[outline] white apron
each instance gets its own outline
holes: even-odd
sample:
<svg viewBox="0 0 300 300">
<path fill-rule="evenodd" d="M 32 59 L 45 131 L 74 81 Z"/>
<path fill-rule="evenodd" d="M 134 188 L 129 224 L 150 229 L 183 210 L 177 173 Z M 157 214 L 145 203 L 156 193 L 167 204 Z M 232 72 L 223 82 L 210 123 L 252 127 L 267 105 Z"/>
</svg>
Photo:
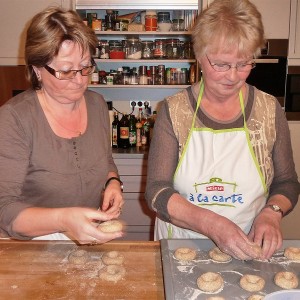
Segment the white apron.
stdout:
<svg viewBox="0 0 300 300">
<path fill-rule="evenodd" d="M 200 89 L 197 105 L 193 118 L 191 129 L 185 146 L 174 176 L 174 188 L 184 197 L 193 204 L 212 211 L 231 220 L 241 228 L 246 234 L 250 231 L 254 218 L 266 203 L 267 189 L 250 141 L 247 127 L 245 117 L 243 97 L 241 92 L 239 93 L 241 109 L 244 119 L 244 127 L 220 130 L 214 130 L 210 128 L 199 128 L 195 127 L 195 121 L 202 97 L 204 89 L 204 84 L 202 83 Z M 208 238 L 205 236 L 193 231 L 181 228 L 157 218 L 156 217 L 155 230 L 155 240 L 170 238 Z"/>
</svg>

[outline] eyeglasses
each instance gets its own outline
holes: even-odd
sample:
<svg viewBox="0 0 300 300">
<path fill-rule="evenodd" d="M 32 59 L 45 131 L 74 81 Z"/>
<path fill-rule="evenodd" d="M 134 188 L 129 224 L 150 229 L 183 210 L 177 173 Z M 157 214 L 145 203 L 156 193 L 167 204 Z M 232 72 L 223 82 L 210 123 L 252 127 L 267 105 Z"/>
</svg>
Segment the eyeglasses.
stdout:
<svg viewBox="0 0 300 300">
<path fill-rule="evenodd" d="M 56 70 L 55 70 L 47 65 L 44 66 L 44 67 L 49 73 L 55 77 L 60 80 L 69 80 L 75 78 L 76 75 L 79 71 L 82 76 L 86 76 L 90 75 L 94 72 L 95 68 L 95 67 L 94 63 L 93 65 L 85 67 L 79 70 L 58 71 Z"/>
<path fill-rule="evenodd" d="M 236 68 L 237 71 L 241 72 L 245 72 L 249 71 L 254 68 L 255 68 L 256 64 L 254 61 L 242 62 L 235 65 L 235 66 L 230 64 L 222 63 L 212 63 L 209 59 L 207 55 L 206 56 L 206 57 L 209 63 L 214 70 L 218 72 L 225 72 L 231 69 L 232 68 Z"/>
</svg>

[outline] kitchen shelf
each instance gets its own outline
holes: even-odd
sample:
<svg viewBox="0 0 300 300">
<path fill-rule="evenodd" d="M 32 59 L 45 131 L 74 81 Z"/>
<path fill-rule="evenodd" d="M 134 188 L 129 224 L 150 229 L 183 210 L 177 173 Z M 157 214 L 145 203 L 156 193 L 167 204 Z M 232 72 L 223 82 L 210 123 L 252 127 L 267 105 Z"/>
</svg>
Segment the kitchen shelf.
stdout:
<svg viewBox="0 0 300 300">
<path fill-rule="evenodd" d="M 125 63 L 129 64 L 136 63 L 155 64 L 161 64 L 166 63 L 164 64 L 175 63 L 195 63 L 196 61 L 196 59 L 100 59 L 94 58 L 95 63 L 96 62 L 103 63 Z"/>
<path fill-rule="evenodd" d="M 103 84 L 89 84 L 88 87 L 91 88 L 106 88 L 111 89 L 109 88 L 133 89 L 140 89 L 138 88 L 146 89 L 144 88 L 153 89 L 151 88 L 157 89 L 155 88 L 164 89 L 183 89 L 188 87 L 190 85 L 143 85 L 139 84 L 135 85 L 119 85 L 115 84 L 111 85 Z"/>
<path fill-rule="evenodd" d="M 156 31 L 141 31 L 137 32 L 133 31 L 98 31 L 96 30 L 94 31 L 96 35 L 100 35 L 119 36 L 124 36 L 128 35 L 133 36 L 131 35 L 146 36 L 190 36 L 192 32 L 188 31 L 168 31 L 164 32 Z"/>
</svg>

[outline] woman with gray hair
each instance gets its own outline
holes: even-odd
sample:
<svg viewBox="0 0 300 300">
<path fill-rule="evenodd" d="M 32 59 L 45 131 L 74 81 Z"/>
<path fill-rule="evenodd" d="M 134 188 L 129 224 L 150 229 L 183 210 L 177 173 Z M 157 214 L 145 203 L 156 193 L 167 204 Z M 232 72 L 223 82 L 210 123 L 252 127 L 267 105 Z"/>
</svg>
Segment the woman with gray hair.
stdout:
<svg viewBox="0 0 300 300">
<path fill-rule="evenodd" d="M 281 107 L 276 98 L 246 83 L 247 78 L 255 65 L 255 60 L 265 43 L 263 26 L 260 14 L 255 6 L 248 0 L 215 0 L 208 8 L 201 12 L 196 22 L 192 35 L 195 55 L 201 68 L 202 76 L 201 81 L 182 91 L 165 99 L 157 116 L 149 155 L 147 184 L 145 196 L 149 206 L 157 213 L 155 232 L 155 239 L 172 238 L 209 238 L 223 251 L 238 259 L 268 258 L 282 245 L 282 235 L 280 229 L 281 219 L 293 209 L 297 202 L 299 193 L 299 184 L 295 170 L 287 121 Z"/>
</svg>

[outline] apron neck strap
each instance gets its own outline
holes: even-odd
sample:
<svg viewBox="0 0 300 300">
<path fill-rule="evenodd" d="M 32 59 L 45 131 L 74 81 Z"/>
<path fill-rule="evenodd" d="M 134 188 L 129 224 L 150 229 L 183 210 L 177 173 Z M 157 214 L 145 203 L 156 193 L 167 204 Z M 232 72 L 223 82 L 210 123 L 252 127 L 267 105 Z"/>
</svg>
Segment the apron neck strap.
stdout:
<svg viewBox="0 0 300 300">
<path fill-rule="evenodd" d="M 196 106 L 195 112 L 193 118 L 192 125 L 192 127 L 193 129 L 196 121 L 197 112 L 200 106 L 201 101 L 203 96 L 204 90 L 204 84 L 203 79 L 201 79 L 200 84 L 200 89 Z M 244 128 L 247 128 L 246 122 L 245 109 L 243 96 L 242 91 L 240 88 L 239 95 L 239 100 L 242 113 L 243 114 L 243 118 Z"/>
</svg>

